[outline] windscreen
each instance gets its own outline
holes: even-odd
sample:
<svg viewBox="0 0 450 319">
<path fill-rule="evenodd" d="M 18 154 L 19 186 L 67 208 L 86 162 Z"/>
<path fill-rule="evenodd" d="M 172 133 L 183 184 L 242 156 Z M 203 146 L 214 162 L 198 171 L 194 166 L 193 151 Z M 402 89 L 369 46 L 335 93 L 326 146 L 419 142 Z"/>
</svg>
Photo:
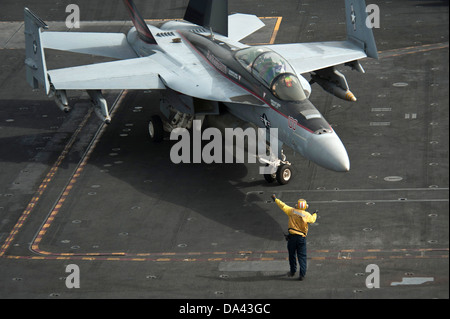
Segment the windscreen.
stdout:
<svg viewBox="0 0 450 319">
<path fill-rule="evenodd" d="M 270 89 L 275 96 L 282 100 L 289 101 L 301 101 L 307 98 L 298 78 L 289 63 L 281 56 L 275 52 L 267 48 L 261 47 L 250 47 L 236 52 L 235 57 L 238 62 L 260 82 Z"/>
<path fill-rule="evenodd" d="M 286 73 L 281 75 L 274 79 L 271 89 L 274 95 L 280 99 L 286 101 L 301 101 L 306 99 L 306 96 L 298 78 L 292 74 Z"/>
<path fill-rule="evenodd" d="M 253 63 L 258 56 L 265 52 L 270 51 L 269 49 L 262 47 L 248 47 L 250 48 L 243 49 L 236 52 L 235 57 L 238 62 L 245 68 L 250 72 L 252 68 L 253 64 Z"/>
<path fill-rule="evenodd" d="M 268 86 L 270 86 L 275 77 L 276 77 L 280 74 L 287 73 L 287 72 L 292 73 L 294 72 L 286 60 L 279 55 L 274 52 L 269 51 L 259 55 L 253 63 L 252 70 L 252 74 L 258 79 L 263 82 Z"/>
</svg>

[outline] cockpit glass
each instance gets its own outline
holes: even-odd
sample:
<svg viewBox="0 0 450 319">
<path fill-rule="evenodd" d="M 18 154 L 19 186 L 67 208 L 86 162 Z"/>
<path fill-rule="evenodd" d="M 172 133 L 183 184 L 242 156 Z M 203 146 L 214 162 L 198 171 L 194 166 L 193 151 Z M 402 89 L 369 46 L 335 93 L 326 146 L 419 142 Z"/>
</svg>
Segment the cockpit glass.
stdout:
<svg viewBox="0 0 450 319">
<path fill-rule="evenodd" d="M 298 78 L 295 74 L 295 72 L 287 61 L 278 54 L 270 49 L 262 47 L 249 47 L 236 52 L 235 57 L 238 62 L 260 82 L 272 91 L 273 94 L 282 100 L 291 101 L 300 101 L 306 99 L 306 96 Z"/>
<path fill-rule="evenodd" d="M 236 52 L 235 57 L 240 64 L 244 67 L 250 72 L 253 65 L 254 60 L 260 55 L 265 52 L 270 51 L 269 49 L 262 47 L 248 47 L 250 48 L 243 49 Z"/>
<path fill-rule="evenodd" d="M 252 74 L 258 79 L 263 82 L 268 86 L 270 86 L 275 77 L 280 74 L 289 72 L 290 73 L 294 72 L 286 60 L 279 55 L 274 52 L 267 52 L 258 56 L 253 63 Z"/>
<path fill-rule="evenodd" d="M 282 100 L 287 101 L 301 101 L 306 99 L 306 96 L 298 78 L 292 74 L 287 73 L 281 75 L 274 79 L 271 90 L 275 96 Z"/>
</svg>

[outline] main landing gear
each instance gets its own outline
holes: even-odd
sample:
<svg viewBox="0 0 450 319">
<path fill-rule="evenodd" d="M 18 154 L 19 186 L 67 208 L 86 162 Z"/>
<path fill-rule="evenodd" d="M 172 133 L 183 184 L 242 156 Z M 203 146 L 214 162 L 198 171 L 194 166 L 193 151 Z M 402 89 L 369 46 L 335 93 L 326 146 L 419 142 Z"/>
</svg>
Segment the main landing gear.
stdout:
<svg viewBox="0 0 450 319">
<path fill-rule="evenodd" d="M 148 125 L 148 130 L 151 141 L 157 143 L 162 141 L 166 132 L 170 133 L 170 132 L 176 128 L 185 128 L 190 129 L 192 126 L 192 122 L 194 118 L 193 116 L 179 112 L 173 116 L 171 120 L 162 119 L 159 115 L 153 115 L 150 119 Z"/>
<path fill-rule="evenodd" d="M 151 140 L 156 143 L 162 141 L 164 136 L 164 132 L 163 123 L 161 119 L 158 115 L 155 115 L 151 117 L 151 118 L 148 125 L 148 129 L 150 137 Z"/>
</svg>

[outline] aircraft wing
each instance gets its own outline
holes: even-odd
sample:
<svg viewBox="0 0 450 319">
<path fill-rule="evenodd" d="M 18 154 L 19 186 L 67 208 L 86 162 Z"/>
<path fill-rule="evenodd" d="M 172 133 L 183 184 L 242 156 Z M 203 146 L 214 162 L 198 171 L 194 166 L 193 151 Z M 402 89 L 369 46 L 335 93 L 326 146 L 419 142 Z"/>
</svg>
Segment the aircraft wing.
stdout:
<svg viewBox="0 0 450 319">
<path fill-rule="evenodd" d="M 47 71 L 51 82 L 56 90 L 85 90 L 118 89 L 163 89 L 164 87 L 158 77 L 158 65 L 153 65 L 150 69 L 149 65 L 150 59 L 142 58 L 131 59 L 72 67 Z"/>
<path fill-rule="evenodd" d="M 287 59 L 298 74 L 308 73 L 313 71 L 330 67 L 367 57 L 367 55 L 363 49 L 349 41 L 331 41 L 327 42 L 300 43 L 292 44 L 279 44 L 266 46 Z"/>
<path fill-rule="evenodd" d="M 193 53 L 185 56 L 185 64 L 181 64 L 166 54 L 155 52 L 152 56 L 144 57 L 66 68 L 47 71 L 50 77 L 50 81 L 56 90 L 91 90 L 114 89 L 164 89 L 169 88 L 180 93 L 202 99 L 215 101 L 257 105 L 264 105 L 264 102 L 258 99 L 244 89 L 236 85 L 220 74 L 205 62 L 196 57 Z"/>
<path fill-rule="evenodd" d="M 122 33 L 107 33 L 85 32 L 43 32 L 41 41 L 44 48 L 54 49 L 79 53 L 96 55 L 120 59 L 125 59 L 136 58 L 137 55 L 127 42 L 126 35 Z"/>
</svg>

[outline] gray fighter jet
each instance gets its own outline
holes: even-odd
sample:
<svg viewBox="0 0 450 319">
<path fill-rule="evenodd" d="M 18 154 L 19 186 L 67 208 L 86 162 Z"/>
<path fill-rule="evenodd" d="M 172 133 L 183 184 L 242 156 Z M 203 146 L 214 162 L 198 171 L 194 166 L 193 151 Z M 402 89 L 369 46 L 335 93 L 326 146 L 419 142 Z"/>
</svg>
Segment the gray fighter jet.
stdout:
<svg viewBox="0 0 450 319">
<path fill-rule="evenodd" d="M 258 128 L 278 128 L 278 149 L 274 151 L 276 159 L 266 163 L 275 169 L 264 177 L 270 182 L 288 183 L 292 176 L 290 165 L 283 153 L 282 146 L 286 145 L 315 163 L 330 170 L 342 172 L 350 171 L 350 164 L 346 149 L 337 135 L 318 110 L 308 99 L 311 93 L 311 83 L 316 83 L 327 91 L 344 100 L 356 101 L 343 74 L 336 70 L 335 66 L 343 64 L 360 72 L 365 72 L 357 60 L 368 57 L 377 58 L 377 50 L 372 31 L 366 24 L 367 15 L 365 0 L 345 0 L 347 28 L 347 39 L 343 41 L 248 46 L 239 41 L 264 26 L 263 22 L 254 15 L 242 14 L 228 15 L 228 0 L 190 0 L 183 21 L 167 21 L 159 27 L 147 25 L 131 0 L 124 0 L 134 25 L 127 35 L 119 33 L 67 32 L 48 32 L 46 23 L 25 7 L 26 65 L 28 82 L 34 89 L 43 84 L 46 93 L 54 98 L 60 109 L 69 112 L 66 90 L 86 90 L 99 117 L 108 124 L 111 120 L 106 102 L 101 90 L 124 89 L 161 90 L 160 116 L 153 116 L 149 122 L 150 137 L 155 141 L 160 141 L 165 131 L 191 127 L 194 119 L 201 119 L 217 127 L 227 127 L 231 122 Z M 44 52 L 45 48 L 116 58 L 116 61 L 52 70 L 47 70 Z M 301 74 L 310 74 L 310 82 Z"/>
</svg>

